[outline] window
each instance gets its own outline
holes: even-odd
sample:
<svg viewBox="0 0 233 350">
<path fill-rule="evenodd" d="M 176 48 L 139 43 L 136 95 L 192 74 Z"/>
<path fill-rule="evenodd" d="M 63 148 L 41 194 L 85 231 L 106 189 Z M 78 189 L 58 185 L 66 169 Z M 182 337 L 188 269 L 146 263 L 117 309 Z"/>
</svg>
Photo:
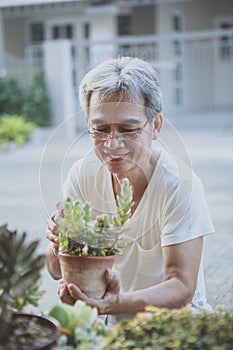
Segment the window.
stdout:
<svg viewBox="0 0 233 350">
<path fill-rule="evenodd" d="M 181 14 L 174 14 L 172 17 L 172 29 L 175 31 L 182 31 L 183 29 L 183 22 Z"/>
<path fill-rule="evenodd" d="M 176 40 L 174 41 L 173 42 L 173 48 L 175 56 L 178 57 L 182 56 L 182 45 L 181 41 Z"/>
<path fill-rule="evenodd" d="M 59 39 L 72 39 L 73 37 L 73 26 L 69 24 L 67 25 L 56 25 L 52 27 L 52 38 L 56 40 Z"/>
<path fill-rule="evenodd" d="M 130 35 L 131 33 L 131 16 L 129 15 L 119 15 L 117 19 L 118 33 L 119 36 L 124 35 Z"/>
<path fill-rule="evenodd" d="M 174 91 L 174 102 L 176 106 L 182 106 L 183 102 L 183 89 L 179 87 L 176 87 Z"/>
<path fill-rule="evenodd" d="M 30 27 L 30 32 L 31 42 L 34 43 L 39 43 L 43 41 L 44 41 L 44 24 L 40 22 L 36 23 L 32 23 Z"/>
<path fill-rule="evenodd" d="M 83 28 L 82 32 L 84 40 L 88 40 L 90 37 L 90 32 L 91 28 L 90 23 L 87 22 L 83 24 Z M 90 49 L 89 45 L 88 45 L 84 47 L 82 53 L 83 51 L 83 56 L 86 63 L 86 67 L 89 67 L 90 61 Z"/>
<path fill-rule="evenodd" d="M 220 38 L 219 49 L 220 58 L 223 60 L 229 60 L 232 56 L 233 58 L 233 36 L 229 36 L 226 32 L 226 35 Z M 220 24 L 220 28 L 224 30 L 233 29 L 233 20 L 231 21 L 226 21 L 228 20 L 224 21 Z"/>
<path fill-rule="evenodd" d="M 83 29 L 83 35 L 85 39 L 89 39 L 90 35 L 90 24 L 89 23 L 85 23 Z"/>
<path fill-rule="evenodd" d="M 73 29 L 72 25 L 67 25 L 65 31 L 66 29 L 66 38 L 71 39 L 73 38 Z"/>
<path fill-rule="evenodd" d="M 182 107 L 184 102 L 183 91 L 183 61 L 182 57 L 183 53 L 183 45 L 182 41 L 178 39 L 172 41 L 172 45 L 175 65 L 175 69 L 174 69 L 172 78 L 173 84 L 173 101 L 174 105 L 178 108 Z M 182 14 L 178 13 L 174 13 L 171 18 L 171 22 L 172 30 L 175 32 L 181 32 L 184 30 L 183 25 L 183 18 Z"/>
<path fill-rule="evenodd" d="M 182 80 L 182 65 L 181 63 L 177 63 L 176 66 L 174 73 L 175 73 L 174 80 L 177 82 L 181 82 Z"/>
<path fill-rule="evenodd" d="M 176 13 L 174 14 L 173 14 L 171 19 L 172 21 L 172 30 L 175 32 L 179 32 L 183 31 L 183 18 L 181 14 L 177 13 Z M 176 57 L 178 57 L 182 56 L 182 42 L 178 40 L 174 40 L 173 43 L 173 51 Z"/>
</svg>

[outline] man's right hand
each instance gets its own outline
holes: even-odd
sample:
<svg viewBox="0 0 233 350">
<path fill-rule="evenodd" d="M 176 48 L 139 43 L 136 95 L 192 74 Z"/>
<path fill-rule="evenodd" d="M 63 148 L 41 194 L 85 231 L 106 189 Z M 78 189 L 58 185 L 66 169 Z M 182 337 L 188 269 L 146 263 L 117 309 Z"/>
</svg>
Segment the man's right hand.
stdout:
<svg viewBox="0 0 233 350">
<path fill-rule="evenodd" d="M 59 232 L 59 223 L 60 221 L 63 217 L 63 212 L 58 212 L 52 216 L 47 222 L 46 236 L 47 238 L 51 243 L 48 248 L 46 252 L 46 265 L 49 272 L 54 279 L 60 279 L 61 277 L 61 273 L 59 261 L 58 257 L 59 245 L 59 238 L 58 240 Z"/>
<path fill-rule="evenodd" d="M 47 225 L 46 236 L 48 240 L 52 243 L 54 251 L 56 251 L 58 254 L 59 244 L 59 238 L 58 240 L 59 232 L 59 226 L 58 221 L 59 223 L 59 218 L 61 218 L 60 214 L 55 214 L 50 218 L 52 219 L 47 220 Z"/>
</svg>

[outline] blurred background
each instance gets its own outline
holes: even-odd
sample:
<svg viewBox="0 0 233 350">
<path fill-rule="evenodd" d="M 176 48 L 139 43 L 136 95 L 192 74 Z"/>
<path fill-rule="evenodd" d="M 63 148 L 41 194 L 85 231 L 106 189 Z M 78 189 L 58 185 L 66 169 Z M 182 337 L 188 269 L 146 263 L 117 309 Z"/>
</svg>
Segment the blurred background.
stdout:
<svg viewBox="0 0 233 350">
<path fill-rule="evenodd" d="M 217 233 L 206 239 L 205 269 L 208 300 L 214 306 L 221 304 L 227 307 L 233 307 L 233 157 L 233 0 L 227 0 L 82 0 L 0 0 L 0 225 L 6 223 L 13 229 L 27 231 L 30 239 L 39 239 L 41 252 L 46 249 L 45 225 L 57 199 L 57 194 L 71 164 L 91 149 L 78 99 L 78 86 L 85 73 L 103 60 L 121 55 L 139 57 L 151 63 L 158 71 L 163 93 L 164 115 L 175 127 L 190 155 L 193 167 L 204 183 L 207 199 Z M 46 291 L 39 307 L 43 311 L 56 301 L 57 282 L 52 281 L 45 270 L 43 274 L 42 288 Z"/>
<path fill-rule="evenodd" d="M 107 0 L 78 0 L 74 1 L 48 0 L 0 0 L 0 77 L 14 75 L 21 87 L 27 87 L 31 82 L 35 67 L 43 72 L 51 105 L 51 120 L 47 122 L 54 126 L 59 124 L 67 117 L 79 110 L 77 95 L 77 90 L 84 73 L 105 59 L 120 55 L 140 57 L 148 61 L 159 70 L 164 102 L 164 113 L 169 115 L 169 120 L 190 123 L 191 118 L 193 123 L 221 123 L 216 112 L 224 112 L 224 119 L 232 121 L 231 114 L 233 103 L 232 93 L 233 71 L 233 2 L 229 0 Z"/>
</svg>

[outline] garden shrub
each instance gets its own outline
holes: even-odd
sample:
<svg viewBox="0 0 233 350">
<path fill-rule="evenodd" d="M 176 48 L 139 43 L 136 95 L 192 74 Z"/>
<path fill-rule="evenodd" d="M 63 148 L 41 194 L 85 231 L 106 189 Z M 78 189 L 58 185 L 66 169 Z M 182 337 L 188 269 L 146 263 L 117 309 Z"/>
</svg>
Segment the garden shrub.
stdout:
<svg viewBox="0 0 233 350">
<path fill-rule="evenodd" d="M 104 326 L 96 320 L 95 322 L 93 316 L 96 311 L 92 310 L 81 301 L 82 309 L 82 313 L 77 312 L 76 307 L 65 304 L 57 305 L 49 312 L 49 315 L 57 319 L 62 328 L 62 334 L 54 350 L 153 350 L 232 350 L 233 338 L 232 326 L 233 322 L 233 310 L 225 310 L 221 308 L 216 309 L 212 312 L 200 311 L 193 313 L 188 306 L 180 310 L 152 307 L 147 307 L 145 312 L 141 312 L 131 319 L 126 318 L 119 322 L 112 328 L 103 328 Z"/>
<path fill-rule="evenodd" d="M 8 115 L 6 114 L 1 116 L 0 121 L 0 144 L 1 148 L 7 148 L 10 142 L 13 142 L 20 146 L 26 143 L 29 139 L 32 132 L 36 127 L 34 123 L 27 121 L 21 116 L 16 114 L 14 115 Z"/>
<path fill-rule="evenodd" d="M 36 70 L 33 73 L 32 80 L 28 87 L 24 91 L 24 103 L 22 109 L 22 115 L 28 120 L 33 122 L 39 126 L 43 127 L 51 125 L 51 118 L 50 105 L 44 80 L 43 72 Z"/>
<path fill-rule="evenodd" d="M 23 93 L 18 84 L 17 80 L 13 77 L 9 76 L 11 77 L 1 78 L 0 79 L 0 115 L 3 114 L 20 114 L 22 109 L 24 99 L 23 97 Z"/>
<path fill-rule="evenodd" d="M 19 84 L 15 78 L 10 76 L 4 78 L 0 78 L 0 120 L 3 114 L 6 115 L 21 115 L 29 121 L 34 122 L 38 126 L 49 126 L 51 123 L 51 117 L 50 104 L 44 79 L 43 73 L 39 70 L 35 70 L 32 75 L 31 83 L 24 89 L 20 88 Z"/>
<path fill-rule="evenodd" d="M 111 331 L 105 340 L 107 340 L 106 350 L 140 349 L 149 350 L 149 349 L 164 350 L 174 349 L 181 350 L 232 350 L 233 338 L 232 326 L 233 324 L 233 310 L 216 309 L 214 312 L 198 312 L 194 315 L 187 307 L 180 311 L 148 307 L 146 313 L 138 313 L 134 319 L 130 320 L 124 320 L 116 325 Z"/>
</svg>

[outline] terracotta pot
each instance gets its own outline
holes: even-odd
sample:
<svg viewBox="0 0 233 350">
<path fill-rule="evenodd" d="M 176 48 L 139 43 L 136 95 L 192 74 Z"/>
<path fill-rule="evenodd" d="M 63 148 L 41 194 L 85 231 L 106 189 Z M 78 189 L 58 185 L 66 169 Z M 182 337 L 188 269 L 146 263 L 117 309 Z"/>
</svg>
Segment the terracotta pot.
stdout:
<svg viewBox="0 0 233 350">
<path fill-rule="evenodd" d="M 108 268 L 112 268 L 114 261 L 115 257 L 114 255 L 108 256 L 80 256 L 70 255 L 59 251 L 59 258 L 62 274 L 63 279 L 67 285 L 71 283 L 78 285 L 81 290 L 89 297 L 98 299 L 103 297 L 106 290 L 107 285 L 107 281 L 105 277 L 105 273 Z"/>
</svg>

